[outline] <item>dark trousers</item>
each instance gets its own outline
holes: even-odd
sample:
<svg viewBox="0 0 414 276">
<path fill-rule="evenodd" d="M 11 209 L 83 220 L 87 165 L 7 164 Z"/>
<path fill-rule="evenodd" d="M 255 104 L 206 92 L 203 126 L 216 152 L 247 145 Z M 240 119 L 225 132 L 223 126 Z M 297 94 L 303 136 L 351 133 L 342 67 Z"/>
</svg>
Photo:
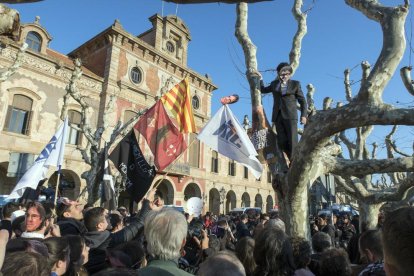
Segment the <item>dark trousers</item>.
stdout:
<svg viewBox="0 0 414 276">
<path fill-rule="evenodd" d="M 277 137 L 277 142 L 281 150 L 285 152 L 290 160 L 293 152 L 298 142 L 297 123 L 297 119 L 283 119 L 279 113 L 274 123 L 276 127 Z"/>
</svg>

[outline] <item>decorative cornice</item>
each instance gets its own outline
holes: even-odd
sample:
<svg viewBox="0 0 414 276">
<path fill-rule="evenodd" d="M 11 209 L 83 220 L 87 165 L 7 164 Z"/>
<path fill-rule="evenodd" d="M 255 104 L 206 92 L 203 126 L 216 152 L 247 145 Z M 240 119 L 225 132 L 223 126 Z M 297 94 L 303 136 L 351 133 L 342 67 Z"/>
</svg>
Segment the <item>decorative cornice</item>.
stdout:
<svg viewBox="0 0 414 276">
<path fill-rule="evenodd" d="M 56 78 L 65 83 L 68 83 L 72 75 L 72 70 L 64 66 L 60 68 L 55 60 L 47 60 L 45 57 L 37 56 L 33 53 L 28 54 L 27 51 L 22 60 L 22 64 L 25 65 L 31 69 L 34 69 L 45 75 L 49 77 Z M 82 87 L 101 93 L 102 89 L 102 82 L 99 81 L 87 76 L 83 75 L 79 81 L 79 87 Z M 0 56 L 11 61 L 14 60 L 17 52 L 18 51 L 11 48 L 13 47 L 8 47 L 0 51 Z"/>
</svg>

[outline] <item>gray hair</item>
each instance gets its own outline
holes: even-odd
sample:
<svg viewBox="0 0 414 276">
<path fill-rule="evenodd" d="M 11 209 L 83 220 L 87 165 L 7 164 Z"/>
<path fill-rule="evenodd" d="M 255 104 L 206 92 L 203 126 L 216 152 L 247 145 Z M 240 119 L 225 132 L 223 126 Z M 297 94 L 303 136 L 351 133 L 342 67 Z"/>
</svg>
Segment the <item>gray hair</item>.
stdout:
<svg viewBox="0 0 414 276">
<path fill-rule="evenodd" d="M 276 219 L 271 219 L 265 224 L 265 228 L 270 227 L 275 227 L 283 231 L 284 232 L 286 232 L 286 227 L 284 222 L 279 218 L 274 218 Z"/>
<path fill-rule="evenodd" d="M 246 274 L 244 267 L 240 260 L 232 252 L 226 251 L 221 251 L 216 254 L 206 259 L 201 265 L 197 275 L 202 276 L 214 276 L 218 275 L 235 276 L 245 276 Z"/>
<path fill-rule="evenodd" d="M 187 235 L 187 223 L 185 217 L 177 211 L 168 207 L 157 212 L 150 212 L 145 220 L 144 232 L 147 242 L 147 252 L 153 257 L 159 258 L 161 260 L 177 260 L 180 256 L 180 250 Z"/>
</svg>

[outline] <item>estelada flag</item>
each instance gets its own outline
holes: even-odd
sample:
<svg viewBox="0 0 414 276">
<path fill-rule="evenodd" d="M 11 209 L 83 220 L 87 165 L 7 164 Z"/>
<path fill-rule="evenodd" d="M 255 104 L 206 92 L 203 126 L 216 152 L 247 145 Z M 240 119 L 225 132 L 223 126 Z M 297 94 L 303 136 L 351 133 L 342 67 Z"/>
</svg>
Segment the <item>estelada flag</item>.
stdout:
<svg viewBox="0 0 414 276">
<path fill-rule="evenodd" d="M 177 84 L 168 92 L 161 97 L 161 100 L 165 108 L 169 110 L 173 115 L 176 118 L 180 132 L 187 133 L 196 133 L 196 128 L 193 113 L 192 111 L 191 98 L 189 90 L 189 84 L 187 78 L 184 78 L 181 82 Z"/>
<path fill-rule="evenodd" d="M 164 169 L 176 159 L 187 147 L 183 135 L 176 127 L 168 116 L 164 107 L 160 100 L 143 115 L 141 117 L 134 127 L 137 130 L 142 134 L 154 156 L 154 163 L 160 171 Z"/>
<path fill-rule="evenodd" d="M 138 144 L 133 130 L 131 130 L 116 146 L 109 156 L 109 158 L 113 163 L 117 169 L 126 180 L 125 185 L 126 189 L 131 197 L 135 202 L 139 202 L 143 198 L 150 188 L 156 172 L 155 167 L 149 165 L 141 151 Z"/>
</svg>

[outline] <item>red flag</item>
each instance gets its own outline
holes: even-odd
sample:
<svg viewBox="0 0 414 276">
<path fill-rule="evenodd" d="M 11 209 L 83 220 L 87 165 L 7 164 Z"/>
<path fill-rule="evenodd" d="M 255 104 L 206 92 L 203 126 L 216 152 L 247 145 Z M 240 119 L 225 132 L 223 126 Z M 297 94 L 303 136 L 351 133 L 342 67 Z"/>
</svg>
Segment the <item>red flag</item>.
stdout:
<svg viewBox="0 0 414 276">
<path fill-rule="evenodd" d="M 162 103 L 159 100 L 155 105 L 148 110 L 139 120 L 134 127 L 136 129 L 143 135 L 146 140 L 148 145 L 154 156 L 154 163 L 161 172 L 164 169 L 176 159 L 187 147 L 183 135 L 175 126 L 168 116 Z"/>
</svg>

